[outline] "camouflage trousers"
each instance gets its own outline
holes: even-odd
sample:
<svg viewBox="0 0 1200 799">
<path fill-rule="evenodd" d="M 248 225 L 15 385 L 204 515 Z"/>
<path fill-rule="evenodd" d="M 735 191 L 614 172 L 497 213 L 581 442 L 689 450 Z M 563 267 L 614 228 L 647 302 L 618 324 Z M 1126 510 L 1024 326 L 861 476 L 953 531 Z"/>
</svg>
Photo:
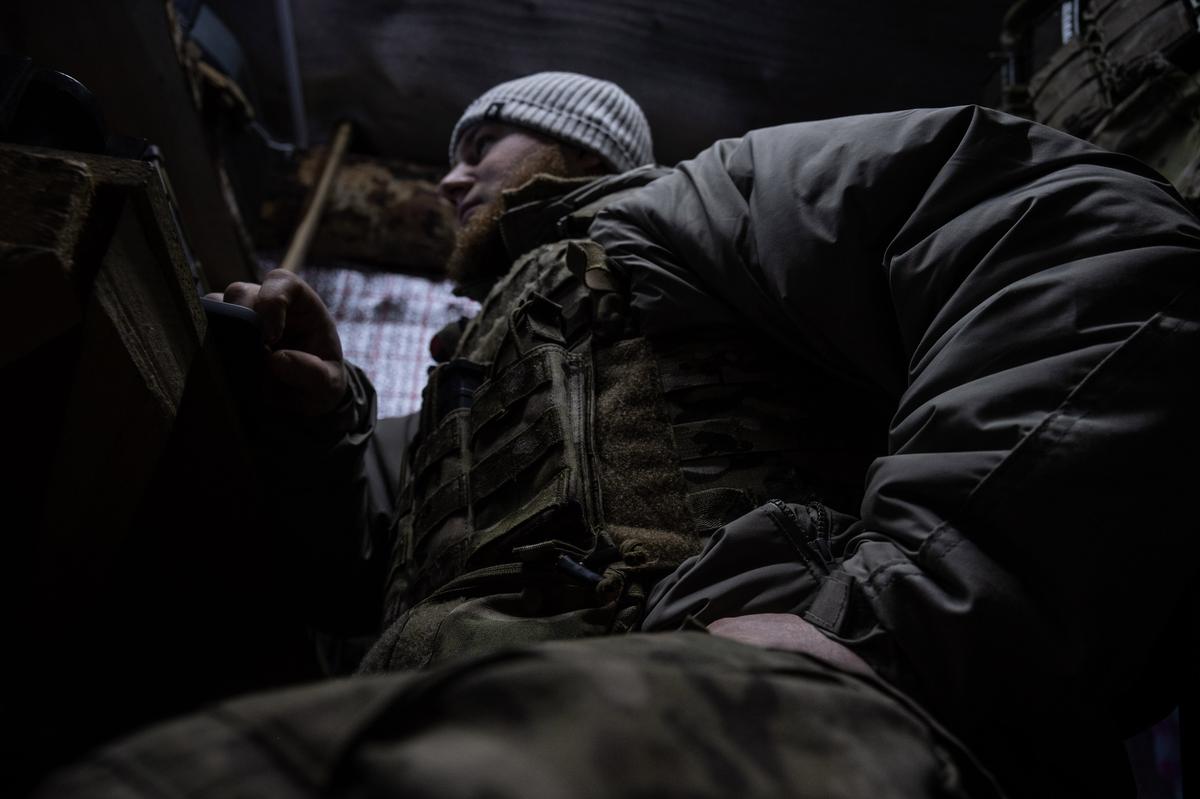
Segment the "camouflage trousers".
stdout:
<svg viewBox="0 0 1200 799">
<path fill-rule="evenodd" d="M 867 679 L 843 673 L 804 655 L 756 648 L 695 631 L 553 642 L 440 665 L 426 671 L 355 677 L 239 699 L 138 734 L 55 776 L 36 795 L 47 797 L 431 797 L 845 797 L 977 797 L 998 795 L 963 750 L 903 698 Z"/>
</svg>

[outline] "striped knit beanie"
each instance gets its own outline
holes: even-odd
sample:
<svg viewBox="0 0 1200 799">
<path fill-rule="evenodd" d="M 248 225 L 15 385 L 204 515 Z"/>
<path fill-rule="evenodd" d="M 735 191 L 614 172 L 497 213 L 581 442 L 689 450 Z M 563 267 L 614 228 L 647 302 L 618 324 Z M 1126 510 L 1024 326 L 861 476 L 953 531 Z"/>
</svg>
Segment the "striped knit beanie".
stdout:
<svg viewBox="0 0 1200 799">
<path fill-rule="evenodd" d="M 456 165 L 458 145 L 464 133 L 475 124 L 493 120 L 531 129 L 598 154 L 619 172 L 653 162 L 652 142 L 649 126 L 643 113 L 635 101 L 618 86 L 610 82 L 568 72 L 542 72 L 497 85 L 470 104 L 454 128 L 450 142 L 450 164 Z"/>
</svg>

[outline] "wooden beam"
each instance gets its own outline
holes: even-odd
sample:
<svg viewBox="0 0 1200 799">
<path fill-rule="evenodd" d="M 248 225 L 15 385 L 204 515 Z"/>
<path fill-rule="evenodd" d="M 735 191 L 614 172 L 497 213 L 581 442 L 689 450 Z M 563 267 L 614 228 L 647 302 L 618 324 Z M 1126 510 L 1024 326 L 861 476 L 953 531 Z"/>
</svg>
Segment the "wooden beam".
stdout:
<svg viewBox="0 0 1200 799">
<path fill-rule="evenodd" d="M 343 120 L 338 126 L 332 142 L 325 155 L 318 180 L 308 198 L 303 216 L 293 236 L 280 268 L 295 273 L 302 266 L 311 242 L 326 206 L 334 178 L 343 161 L 352 131 L 352 123 Z"/>
</svg>

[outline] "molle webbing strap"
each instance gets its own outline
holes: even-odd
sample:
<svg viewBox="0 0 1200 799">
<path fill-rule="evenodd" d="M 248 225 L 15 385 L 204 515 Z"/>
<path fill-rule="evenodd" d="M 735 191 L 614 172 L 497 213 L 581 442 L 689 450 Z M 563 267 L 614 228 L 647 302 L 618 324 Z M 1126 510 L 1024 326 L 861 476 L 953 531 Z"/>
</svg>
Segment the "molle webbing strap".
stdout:
<svg viewBox="0 0 1200 799">
<path fill-rule="evenodd" d="M 397 506 L 397 515 L 401 520 L 411 512 L 413 499 L 412 486 L 412 479 L 406 479 L 402 472 L 402 484 Z M 403 541 L 398 539 L 397 544 L 403 546 Z M 403 539 L 403 532 L 399 539 Z"/>
<path fill-rule="evenodd" d="M 468 474 L 459 473 L 434 490 L 417 510 L 413 523 L 414 548 L 419 548 L 426 535 L 439 523 L 454 512 L 464 510 L 469 503 L 485 499 L 506 482 L 517 478 L 524 470 L 543 457 L 550 448 L 563 443 L 565 433 L 559 415 L 561 411 L 551 406 L 532 423 L 493 449 L 491 453 L 470 467 Z M 457 413 L 447 419 L 420 449 L 415 460 L 414 475 L 417 479 L 440 458 L 452 453 L 459 454 L 465 438 L 463 414 Z M 512 403 L 534 388 L 548 382 L 550 365 L 555 359 L 553 350 L 544 350 L 522 362 L 524 377 L 512 380 L 501 379 L 502 386 L 489 386 L 483 395 L 495 397 L 502 405 L 505 394 Z M 432 446 L 439 446 L 440 456 L 434 453 Z M 459 462 L 466 468 L 465 452 Z M 472 430 L 478 430 L 478 424 L 472 424 Z"/>
<path fill-rule="evenodd" d="M 414 549 L 420 548 L 424 538 L 435 526 L 456 511 L 466 509 L 469 496 L 466 475 L 459 475 L 449 480 L 433 491 L 417 510 L 413 522 Z"/>
<path fill-rule="evenodd" d="M 421 414 L 421 431 L 407 469 L 402 495 L 401 514 L 407 512 L 415 501 L 416 507 L 406 529 L 412 538 L 403 549 L 410 553 L 415 541 L 448 516 L 466 508 L 469 494 L 464 475 L 469 466 L 469 452 L 466 427 L 475 392 L 484 379 L 485 366 L 460 358 L 456 358 L 438 366 L 431 372 L 429 382 L 424 392 Z M 414 496 L 414 488 L 420 488 L 422 496 Z"/>
<path fill-rule="evenodd" d="M 474 502 L 485 499 L 506 482 L 517 479 L 525 469 L 537 462 L 551 447 L 562 444 L 565 434 L 559 414 L 559 409 L 550 407 L 540 415 L 535 422 L 507 441 L 494 452 L 475 465 L 470 474 L 471 497 Z"/>
<path fill-rule="evenodd" d="M 434 429 L 449 412 L 458 408 L 470 407 L 475 389 L 483 382 L 485 370 L 482 365 L 461 358 L 457 358 L 439 365 L 430 373 L 428 384 L 422 394 L 421 427 L 422 431 Z"/>
<path fill-rule="evenodd" d="M 543 348 L 534 351 L 513 365 L 505 372 L 486 386 L 476 399 L 471 411 L 470 431 L 472 436 L 490 421 L 501 415 L 514 404 L 550 381 L 554 367 L 561 368 L 562 351 L 550 348 Z"/>
<path fill-rule="evenodd" d="M 463 427 L 458 418 L 462 414 L 455 414 L 444 419 L 419 447 L 413 462 L 412 473 L 415 480 L 421 480 L 428 468 L 448 455 L 461 452 L 464 442 Z"/>
<path fill-rule="evenodd" d="M 486 552 L 492 544 L 505 539 L 515 530 L 525 524 L 563 505 L 569 498 L 571 489 L 570 470 L 564 467 L 527 503 L 516 512 L 508 515 L 502 520 L 475 533 L 462 544 L 469 550 L 468 558 Z"/>
</svg>

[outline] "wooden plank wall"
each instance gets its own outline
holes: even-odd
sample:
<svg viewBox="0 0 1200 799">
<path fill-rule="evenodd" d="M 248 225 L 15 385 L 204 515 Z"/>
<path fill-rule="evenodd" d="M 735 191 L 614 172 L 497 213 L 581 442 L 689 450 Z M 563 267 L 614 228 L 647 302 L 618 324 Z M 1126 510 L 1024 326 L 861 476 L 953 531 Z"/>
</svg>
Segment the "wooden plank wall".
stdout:
<svg viewBox="0 0 1200 799">
<path fill-rule="evenodd" d="M 221 287 L 234 280 L 251 279 L 253 267 L 222 193 L 221 183 L 185 74 L 176 56 L 168 19 L 166 0 L 107 0 L 87 3 L 70 0 L 6 0 L 0 4 L 0 25 L 5 45 L 14 52 L 33 58 L 38 65 L 62 71 L 81 81 L 96 94 L 105 115 L 110 132 L 148 139 L 162 150 L 191 245 L 212 285 Z"/>
<path fill-rule="evenodd" d="M 0 319 L 0 435 L 7 469 L 0 483 L 0 625 L 7 638 L 0 668 L 0 796 L 19 796 L 47 769 L 134 727 L 224 696 L 317 675 L 291 593 L 284 590 L 281 539 L 259 506 L 255 472 L 224 374 L 205 336 L 206 325 L 156 171 L 142 161 L 0 144 L 0 286 L 10 308 Z"/>
</svg>

